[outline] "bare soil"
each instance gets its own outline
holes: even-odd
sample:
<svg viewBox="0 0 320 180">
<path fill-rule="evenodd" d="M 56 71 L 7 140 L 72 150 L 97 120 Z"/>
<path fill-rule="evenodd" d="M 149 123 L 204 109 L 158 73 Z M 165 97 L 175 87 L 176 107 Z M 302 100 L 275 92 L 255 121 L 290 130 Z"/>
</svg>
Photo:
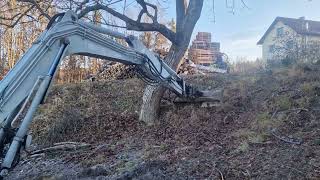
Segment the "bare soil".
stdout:
<svg viewBox="0 0 320 180">
<path fill-rule="evenodd" d="M 224 87 L 224 101 L 217 107 L 203 108 L 198 104 L 173 104 L 168 97 L 164 98 L 159 123 L 152 126 L 147 126 L 143 123 L 138 121 L 138 115 L 144 84 L 139 80 L 135 79 L 119 80 L 55 86 L 50 94 L 46 104 L 41 107 L 33 123 L 32 130 L 35 140 L 34 148 L 39 149 L 50 146 L 54 143 L 68 141 L 90 143 L 91 147 L 62 151 L 54 151 L 34 156 L 26 155 L 15 169 L 11 171 L 7 179 L 320 179 L 320 79 L 319 74 L 320 68 L 316 66 L 298 65 L 288 68 L 281 68 L 253 73 L 203 76 L 191 76 L 185 77 L 188 82 L 202 89 L 212 90 Z"/>
</svg>

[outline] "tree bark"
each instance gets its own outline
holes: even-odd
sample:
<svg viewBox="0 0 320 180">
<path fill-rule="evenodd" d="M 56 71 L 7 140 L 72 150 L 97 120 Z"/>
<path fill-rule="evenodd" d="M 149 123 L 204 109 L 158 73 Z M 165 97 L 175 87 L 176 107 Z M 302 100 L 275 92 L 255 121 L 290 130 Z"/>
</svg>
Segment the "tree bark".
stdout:
<svg viewBox="0 0 320 180">
<path fill-rule="evenodd" d="M 139 120 L 144 122 L 148 125 L 152 125 L 157 122 L 160 110 L 160 105 L 161 99 L 165 91 L 165 88 L 158 86 L 153 86 L 147 85 L 144 92 L 143 97 L 143 101 L 140 113 Z M 187 46 L 177 47 L 179 46 L 172 45 L 169 52 L 168 56 L 165 58 L 165 62 L 172 68 L 176 70 L 178 67 L 180 61 L 183 57 L 187 49 Z"/>
<path fill-rule="evenodd" d="M 171 40 L 172 44 L 168 55 L 165 59 L 165 62 L 173 69 L 177 70 L 178 66 L 186 51 L 188 47 L 191 37 L 192 33 L 197 22 L 200 17 L 203 5 L 203 0 L 190 0 L 188 6 L 186 6 L 188 1 L 184 0 L 177 0 L 177 26 L 174 41 Z M 143 103 L 141 108 L 139 120 L 146 122 L 149 126 L 157 122 L 160 109 L 160 105 L 161 99 L 165 90 L 163 87 L 155 87 L 147 86 L 144 93 L 143 98 Z"/>
</svg>

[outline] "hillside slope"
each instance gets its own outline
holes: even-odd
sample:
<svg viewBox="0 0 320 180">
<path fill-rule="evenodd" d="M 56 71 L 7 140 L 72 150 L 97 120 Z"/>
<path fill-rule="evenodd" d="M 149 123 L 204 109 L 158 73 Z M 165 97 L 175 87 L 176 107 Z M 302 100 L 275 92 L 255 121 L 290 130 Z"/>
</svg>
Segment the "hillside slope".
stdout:
<svg viewBox="0 0 320 180">
<path fill-rule="evenodd" d="M 280 68 L 256 73 L 207 76 L 197 76 L 187 77 L 187 80 L 193 84 L 206 89 L 224 88 L 224 101 L 218 107 L 202 108 L 197 104 L 174 104 L 168 100 L 164 100 L 160 119 L 161 123 L 148 127 L 137 119 L 144 85 L 140 80 L 134 79 L 55 86 L 51 93 L 46 104 L 41 107 L 32 127 L 32 131 L 35 137 L 36 149 L 52 146 L 54 143 L 67 141 L 87 143 L 89 147 L 67 150 L 46 152 L 36 156 L 26 156 L 22 161 L 10 174 L 9 179 L 45 178 L 62 179 L 130 179 L 271 179 L 320 179 L 320 84 L 320 67 L 311 67 L 304 65 L 300 65 L 290 68 Z"/>
</svg>

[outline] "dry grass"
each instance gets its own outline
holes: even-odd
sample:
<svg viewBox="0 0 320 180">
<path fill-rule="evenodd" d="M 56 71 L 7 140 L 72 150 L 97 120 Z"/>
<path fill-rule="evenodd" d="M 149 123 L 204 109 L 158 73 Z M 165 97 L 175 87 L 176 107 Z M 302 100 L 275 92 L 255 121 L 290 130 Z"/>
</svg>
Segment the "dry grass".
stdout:
<svg viewBox="0 0 320 180">
<path fill-rule="evenodd" d="M 115 136 L 119 135 L 122 131 L 126 131 L 126 126 L 135 123 L 141 103 L 141 97 L 143 89 L 143 84 L 139 80 L 131 79 L 124 84 L 123 81 L 113 81 L 89 83 L 84 83 L 68 85 L 60 85 L 53 88 L 47 103 L 40 108 L 39 113 L 36 117 L 33 124 L 33 134 L 40 138 L 36 138 L 37 143 L 46 145 L 64 141 L 82 141 L 92 143 L 97 142 L 102 139 L 110 139 Z"/>
<path fill-rule="evenodd" d="M 87 158 L 88 152 L 80 152 L 60 154 L 59 158 L 73 159 L 73 162 L 87 166 L 102 163 L 115 165 L 113 171 L 121 174 L 125 171 L 138 172 L 134 177 L 142 177 L 146 174 L 155 172 L 144 166 L 142 162 L 165 162 L 154 168 L 158 170 L 154 178 L 161 173 L 168 179 L 183 179 L 187 178 L 202 179 L 220 178 L 219 169 L 227 179 L 285 179 L 289 175 L 298 179 L 315 179 L 320 178 L 317 172 L 319 166 L 319 140 L 320 116 L 319 111 L 314 109 L 320 109 L 319 88 L 320 79 L 318 75 L 320 71 L 318 67 L 307 68 L 301 65 L 288 68 L 276 68 L 266 72 L 205 76 L 195 76 L 186 78 L 189 82 L 202 88 L 213 89 L 224 86 L 224 100 L 220 107 L 212 108 L 202 108 L 198 105 L 192 104 L 180 105 L 167 103 L 167 108 L 163 109 L 160 118 L 162 123 L 147 127 L 138 121 L 138 112 L 141 102 L 143 85 L 140 81 L 134 80 L 104 82 L 72 85 L 55 87 L 49 98 L 48 103 L 41 108 L 32 127 L 38 144 L 45 145 L 60 141 L 78 141 L 99 144 L 108 144 L 108 148 Z M 270 129 L 276 129 L 281 136 L 302 139 L 303 145 L 295 145 L 282 141 L 270 134 Z"/>
<path fill-rule="evenodd" d="M 232 64 L 231 65 L 231 73 L 253 73 L 261 71 L 265 69 L 266 63 L 264 61 L 260 60 L 255 60 L 257 61 L 238 61 Z"/>
</svg>

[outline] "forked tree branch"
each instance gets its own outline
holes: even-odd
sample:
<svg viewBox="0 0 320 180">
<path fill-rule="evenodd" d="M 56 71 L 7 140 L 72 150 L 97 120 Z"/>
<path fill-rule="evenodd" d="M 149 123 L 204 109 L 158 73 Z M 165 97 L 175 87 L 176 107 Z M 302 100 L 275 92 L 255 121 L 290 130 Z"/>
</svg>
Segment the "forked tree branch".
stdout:
<svg viewBox="0 0 320 180">
<path fill-rule="evenodd" d="M 107 6 L 100 4 L 95 4 L 97 5 L 90 6 L 83 9 L 83 10 L 79 12 L 78 17 L 78 18 L 82 18 L 83 17 L 87 14 L 92 11 L 103 10 L 118 18 L 124 22 L 125 22 L 127 30 L 142 31 L 156 31 L 161 33 L 173 43 L 175 44 L 176 42 L 176 33 L 171 30 L 164 25 L 159 23 L 156 20 L 152 23 L 143 23 L 132 19 L 125 15 L 120 13 L 113 9 Z"/>
<path fill-rule="evenodd" d="M 189 0 L 189 3 L 187 7 L 184 3 L 186 9 L 185 12 L 183 19 L 177 19 L 177 23 L 178 25 L 178 20 L 180 21 L 179 24 L 180 27 L 177 26 L 177 35 L 176 39 L 177 44 L 182 45 L 188 46 L 189 42 L 195 26 L 200 17 L 204 1 L 205 0 Z M 182 30 L 178 31 L 178 29 L 179 28 Z"/>
<path fill-rule="evenodd" d="M 103 4 L 99 3 L 99 1 L 95 1 L 96 4 L 89 6 L 88 7 L 88 3 L 94 2 L 89 0 L 83 0 L 77 3 L 78 7 L 76 8 L 76 12 L 78 12 L 78 17 L 81 18 L 85 16 L 89 13 L 93 11 L 101 10 L 105 11 L 124 22 L 128 30 L 141 31 L 155 31 L 160 33 L 164 36 L 174 44 L 179 46 L 184 44 L 188 45 L 189 40 L 193 31 L 194 27 L 200 16 L 204 0 L 176 0 L 177 21 L 176 32 L 172 31 L 166 26 L 158 22 L 158 10 L 156 5 L 150 3 L 143 0 L 135 0 L 142 8 L 138 15 L 137 19 L 134 19 L 121 13 L 110 7 L 110 5 L 117 3 L 124 0 L 119 0 L 109 1 Z M 51 19 L 47 12 L 47 9 L 42 9 L 39 3 L 44 1 L 36 0 L 17 0 L 18 2 L 22 2 L 31 4 L 32 6 L 24 13 L 15 15 L 12 20 L 17 19 L 18 20 L 11 24 L 2 24 L 4 25 L 12 27 L 16 25 L 21 20 L 23 16 L 26 16 L 28 12 L 35 8 L 37 10 L 44 16 L 48 19 Z M 152 23 L 141 22 L 141 17 L 145 14 L 152 19 Z M 148 8 L 152 8 L 154 11 L 150 12 Z M 104 22 L 104 24 L 111 25 L 105 22 Z"/>
<path fill-rule="evenodd" d="M 138 4 L 142 7 L 142 9 L 139 14 L 138 16 L 138 20 L 136 21 L 141 22 L 141 18 L 143 14 L 147 14 L 147 16 L 151 18 L 153 22 L 157 22 L 158 11 L 157 6 L 154 5 L 150 3 L 148 3 L 143 0 L 136 0 Z M 148 10 L 147 6 L 148 6 L 154 9 L 154 15 L 151 14 Z"/>
</svg>

